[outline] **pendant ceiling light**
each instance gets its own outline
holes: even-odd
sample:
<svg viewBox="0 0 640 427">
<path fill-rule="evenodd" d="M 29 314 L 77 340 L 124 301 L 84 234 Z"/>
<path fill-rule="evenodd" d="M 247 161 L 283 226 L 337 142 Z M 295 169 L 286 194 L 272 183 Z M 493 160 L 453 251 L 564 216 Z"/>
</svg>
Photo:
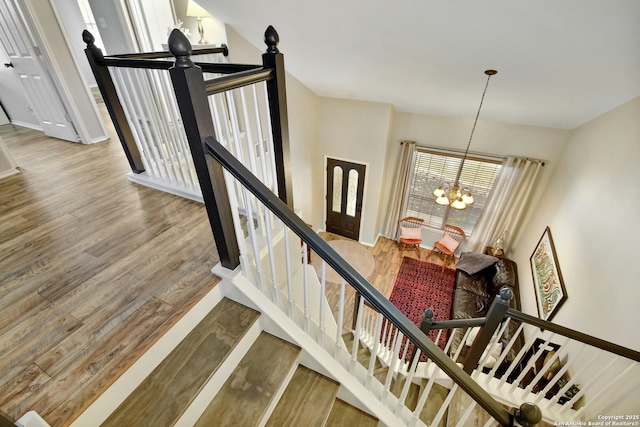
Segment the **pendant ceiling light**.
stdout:
<svg viewBox="0 0 640 427">
<path fill-rule="evenodd" d="M 461 188 L 459 180 L 469 149 L 476 126 L 486 92 L 491 76 L 497 74 L 497 70 L 486 70 L 484 73 L 488 76 L 477 113 L 475 119 L 469 140 L 453 186 L 443 184 L 432 192 L 436 197 L 435 202 L 440 205 L 448 205 L 456 209 L 464 209 L 469 205 L 474 204 L 474 199 L 469 189 Z"/>
</svg>

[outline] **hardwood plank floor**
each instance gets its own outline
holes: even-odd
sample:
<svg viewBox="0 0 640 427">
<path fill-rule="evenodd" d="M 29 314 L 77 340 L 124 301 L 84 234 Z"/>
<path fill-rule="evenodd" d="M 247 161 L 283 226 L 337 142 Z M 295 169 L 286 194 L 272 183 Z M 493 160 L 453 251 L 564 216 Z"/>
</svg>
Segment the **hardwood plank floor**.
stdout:
<svg viewBox="0 0 640 427">
<path fill-rule="evenodd" d="M 128 182 L 126 175 L 130 169 L 111 124 L 106 118 L 112 140 L 92 145 L 75 144 L 47 137 L 41 132 L 9 125 L 0 126 L 0 135 L 20 167 L 21 174 L 0 179 L 0 410 L 16 419 L 32 408 L 53 426 L 68 425 L 147 349 L 220 280 L 209 271 L 219 261 L 203 205 Z"/>
<path fill-rule="evenodd" d="M 111 122 L 102 110 L 112 140 L 92 145 L 75 144 L 47 137 L 41 132 L 10 125 L 0 126 L 0 135 L 19 165 L 22 174 L 0 179 L 0 410 L 16 419 L 33 408 L 52 425 L 65 426 L 71 422 L 187 311 L 220 280 L 209 272 L 218 259 L 203 205 L 129 182 L 125 176 L 130 170 Z M 389 296 L 403 255 L 417 257 L 416 251 L 401 252 L 394 240 L 380 238 L 375 247 L 367 248 L 375 258 L 375 267 L 369 279 L 384 295 Z M 345 326 L 351 323 L 351 311 L 346 310 Z M 342 238 L 324 232 L 325 240 Z M 440 262 L 438 257 L 430 257 L 431 262 Z"/>
<path fill-rule="evenodd" d="M 379 237 L 374 247 L 363 246 L 374 256 L 374 269 L 367 279 L 373 285 L 386 297 L 390 297 L 403 257 L 418 258 L 439 265 L 443 265 L 443 259 L 436 254 L 432 254 L 429 249 L 422 249 L 420 257 L 416 250 L 400 250 L 398 243 L 394 240 L 383 237 Z M 353 316 L 353 308 L 355 301 L 355 291 L 347 284 L 345 291 L 345 309 L 343 327 L 343 333 L 348 332 L 351 328 Z M 336 319 L 339 298 L 340 286 L 332 283 L 327 283 L 327 299 Z M 319 232 L 325 241 L 348 239 L 328 232 Z M 453 261 L 449 261 L 448 268 L 455 268 L 458 258 Z M 317 256 L 314 252 L 313 256 Z"/>
</svg>

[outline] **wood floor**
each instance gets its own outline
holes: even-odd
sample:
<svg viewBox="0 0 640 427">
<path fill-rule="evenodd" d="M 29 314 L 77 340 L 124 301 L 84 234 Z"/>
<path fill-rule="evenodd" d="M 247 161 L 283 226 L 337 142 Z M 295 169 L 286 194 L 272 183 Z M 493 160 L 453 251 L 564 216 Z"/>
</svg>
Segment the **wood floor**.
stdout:
<svg viewBox="0 0 640 427">
<path fill-rule="evenodd" d="M 209 271 L 219 261 L 203 205 L 131 183 L 125 178 L 129 168 L 118 138 L 92 145 L 76 144 L 46 137 L 40 132 L 11 125 L 0 126 L 0 135 L 20 167 L 21 174 L 0 179 L 0 410 L 16 419 L 32 408 L 53 426 L 67 425 L 220 280 Z"/>
<path fill-rule="evenodd" d="M 124 176 L 130 171 L 117 137 L 110 126 L 111 141 L 91 145 L 75 144 L 43 136 L 42 132 L 3 124 L 0 135 L 20 167 L 21 174 L 0 179 L 0 410 L 15 419 L 33 409 L 52 425 L 67 426 L 147 349 L 220 280 L 209 272 L 218 259 L 204 208 L 201 204 L 131 183 Z M 384 295 L 389 295 L 403 255 L 394 241 L 381 238 L 375 247 L 368 248 L 375 258 L 375 268 L 369 279 Z M 404 256 L 416 256 L 416 251 L 405 251 Z M 341 237 L 324 233 L 327 240 Z"/>
<path fill-rule="evenodd" d="M 409 257 L 421 259 L 439 265 L 443 265 L 443 259 L 437 254 L 433 253 L 428 249 L 422 249 L 420 257 L 415 249 L 400 250 L 398 243 L 390 238 L 379 237 L 374 247 L 365 247 L 374 257 L 374 268 L 372 272 L 367 278 L 383 295 L 389 298 L 393 289 L 395 278 L 402 262 L 402 257 Z M 343 334 L 351 329 L 353 322 L 353 307 L 355 303 L 355 291 L 348 284 L 345 289 L 345 307 L 343 327 Z M 340 286 L 327 282 L 327 299 L 336 319 L 337 317 L 337 309 L 339 301 Z M 328 232 L 319 233 L 325 241 L 348 239 Z M 448 268 L 455 268 L 457 258 L 449 261 Z"/>
</svg>

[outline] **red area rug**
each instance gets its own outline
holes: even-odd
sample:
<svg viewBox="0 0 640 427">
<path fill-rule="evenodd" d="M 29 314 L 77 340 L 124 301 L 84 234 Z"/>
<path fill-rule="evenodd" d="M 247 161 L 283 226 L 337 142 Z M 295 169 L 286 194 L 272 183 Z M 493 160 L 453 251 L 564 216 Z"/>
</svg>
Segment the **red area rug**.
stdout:
<svg viewBox="0 0 640 427">
<path fill-rule="evenodd" d="M 428 307 L 434 310 L 434 320 L 450 320 L 450 313 L 453 299 L 455 279 L 455 270 L 447 268 L 443 269 L 439 265 L 409 257 L 404 257 L 397 275 L 393 289 L 389 300 L 419 328 L 424 312 Z M 446 343 L 448 335 L 448 330 L 443 330 L 439 340 L 438 345 L 443 349 Z M 435 342 L 438 332 L 437 330 L 431 330 L 428 335 L 431 340 Z M 408 357 L 413 349 L 413 343 L 409 347 Z"/>
</svg>

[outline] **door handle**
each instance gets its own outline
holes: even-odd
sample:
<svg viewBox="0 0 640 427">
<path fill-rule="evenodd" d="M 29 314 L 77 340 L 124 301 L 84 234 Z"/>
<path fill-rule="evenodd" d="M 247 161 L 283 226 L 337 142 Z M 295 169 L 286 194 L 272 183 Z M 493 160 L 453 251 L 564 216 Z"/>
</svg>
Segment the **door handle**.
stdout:
<svg viewBox="0 0 640 427">
<path fill-rule="evenodd" d="M 7 68 L 12 68 L 14 67 L 12 63 L 10 62 L 8 63 L 4 63 L 4 66 Z"/>
</svg>

